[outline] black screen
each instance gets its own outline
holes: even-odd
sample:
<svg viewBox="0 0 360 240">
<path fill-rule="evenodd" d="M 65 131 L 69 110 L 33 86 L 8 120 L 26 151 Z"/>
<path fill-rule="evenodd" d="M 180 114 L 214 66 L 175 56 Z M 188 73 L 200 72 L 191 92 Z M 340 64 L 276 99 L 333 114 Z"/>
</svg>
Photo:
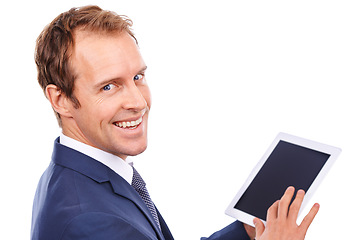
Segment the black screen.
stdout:
<svg viewBox="0 0 360 240">
<path fill-rule="evenodd" d="M 294 186 L 296 190 L 302 189 L 307 191 L 318 174 L 330 156 L 329 154 L 324 153 L 283 141 L 279 141 L 278 145 L 274 149 L 267 160 L 235 206 L 235 208 L 243 211 L 259 218 L 265 221 L 268 208 L 277 200 L 281 198 L 288 186 Z"/>
</svg>

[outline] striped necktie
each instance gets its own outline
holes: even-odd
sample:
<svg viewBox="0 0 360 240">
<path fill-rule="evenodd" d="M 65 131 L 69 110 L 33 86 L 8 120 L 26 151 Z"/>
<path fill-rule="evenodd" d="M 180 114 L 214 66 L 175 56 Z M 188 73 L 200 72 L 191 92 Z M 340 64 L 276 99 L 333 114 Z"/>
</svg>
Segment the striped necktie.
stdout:
<svg viewBox="0 0 360 240">
<path fill-rule="evenodd" d="M 159 228 L 160 229 L 161 229 L 158 216 L 156 211 L 155 206 L 151 199 L 149 194 L 146 188 L 146 185 L 144 181 L 140 175 L 133 166 L 133 173 L 132 184 L 131 184 L 133 187 L 139 194 L 142 199 L 150 211 L 153 217 Z"/>
</svg>

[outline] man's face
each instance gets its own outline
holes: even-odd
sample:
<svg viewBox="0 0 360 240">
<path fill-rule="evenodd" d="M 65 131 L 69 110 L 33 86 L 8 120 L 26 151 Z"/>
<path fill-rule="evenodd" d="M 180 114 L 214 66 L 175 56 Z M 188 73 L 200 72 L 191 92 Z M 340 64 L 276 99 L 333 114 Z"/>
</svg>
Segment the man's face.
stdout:
<svg viewBox="0 0 360 240">
<path fill-rule="evenodd" d="M 80 108 L 70 107 L 71 117 L 63 120 L 63 133 L 77 140 L 116 155 L 124 159 L 129 155 L 138 155 L 147 148 L 147 130 L 148 116 L 151 104 L 150 92 L 145 79 L 146 65 L 133 38 L 126 33 L 115 35 L 105 35 L 77 32 L 75 39 L 75 46 L 70 60 L 77 76 L 74 88 L 74 96 L 80 101 Z"/>
</svg>

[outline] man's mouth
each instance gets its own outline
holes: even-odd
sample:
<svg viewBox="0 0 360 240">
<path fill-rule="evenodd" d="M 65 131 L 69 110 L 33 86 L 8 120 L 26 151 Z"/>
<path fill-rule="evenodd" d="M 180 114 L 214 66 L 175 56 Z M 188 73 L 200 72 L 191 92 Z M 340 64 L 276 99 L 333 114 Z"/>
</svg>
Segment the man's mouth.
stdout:
<svg viewBox="0 0 360 240">
<path fill-rule="evenodd" d="M 126 129 L 134 129 L 139 125 L 140 125 L 142 121 L 142 117 L 141 116 L 138 120 L 134 121 L 122 122 L 117 122 L 113 124 L 116 125 L 118 127 Z"/>
</svg>

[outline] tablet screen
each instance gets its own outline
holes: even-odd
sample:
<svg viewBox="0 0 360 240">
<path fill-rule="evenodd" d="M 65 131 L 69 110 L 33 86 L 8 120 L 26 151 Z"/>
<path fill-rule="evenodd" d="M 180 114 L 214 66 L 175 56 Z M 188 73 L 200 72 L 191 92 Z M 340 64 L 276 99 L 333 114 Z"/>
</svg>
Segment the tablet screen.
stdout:
<svg viewBox="0 0 360 240">
<path fill-rule="evenodd" d="M 281 198 L 288 186 L 294 186 L 296 190 L 302 189 L 307 191 L 316 177 L 319 173 L 329 158 L 329 154 L 318 151 L 301 146 L 281 140 L 280 140 L 268 158 L 244 193 L 234 207 L 239 210 L 260 218 L 265 221 L 268 208 L 277 200 Z"/>
</svg>

